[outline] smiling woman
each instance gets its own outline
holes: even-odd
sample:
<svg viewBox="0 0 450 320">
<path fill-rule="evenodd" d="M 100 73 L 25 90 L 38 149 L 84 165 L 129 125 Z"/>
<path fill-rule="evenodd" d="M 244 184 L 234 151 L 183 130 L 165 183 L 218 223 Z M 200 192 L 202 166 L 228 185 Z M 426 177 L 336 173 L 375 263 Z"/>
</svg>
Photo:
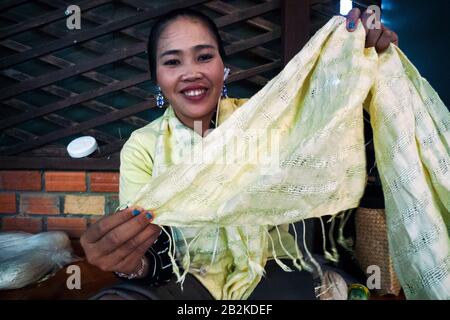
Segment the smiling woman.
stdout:
<svg viewBox="0 0 450 320">
<path fill-rule="evenodd" d="M 189 145 L 200 140 L 248 100 L 247 99 L 221 98 L 226 70 L 224 63 L 225 51 L 217 28 L 210 18 L 194 10 L 182 9 L 170 12 L 156 21 L 151 30 L 148 43 L 148 54 L 151 77 L 156 81 L 169 105 L 164 115 L 146 126 L 134 132 L 121 151 L 120 188 L 120 205 L 126 208 L 139 190 L 152 178 L 165 171 L 167 167 L 183 159 L 179 152 L 186 146 L 181 142 L 187 137 Z M 141 208 L 128 207 L 112 216 L 107 217 L 89 229 L 81 239 L 89 262 L 128 279 L 126 283 L 98 294 L 95 299 L 126 299 L 131 298 L 168 299 L 180 298 L 191 299 L 215 299 L 202 284 L 202 278 L 211 281 L 213 274 L 204 267 L 192 267 L 184 282 L 184 291 L 172 278 L 173 261 L 169 258 L 169 236 L 156 226 L 150 223 L 154 217 Z M 275 281 L 262 280 L 249 299 L 287 298 L 298 299 L 315 299 L 312 273 L 305 271 L 298 271 L 286 260 L 286 268 L 297 271 L 287 274 L 274 261 L 270 261 L 265 267 Z M 290 239 L 286 245 L 294 255 L 294 241 L 285 228 L 270 231 L 274 238 L 279 231 L 283 238 Z M 123 292 L 135 292 L 131 297 Z M 283 287 L 282 293 L 274 287 Z M 218 253 L 216 260 L 224 258 Z M 226 237 L 221 231 L 219 237 Z M 114 240 L 107 246 L 108 240 Z M 157 288 L 153 285 L 163 285 Z"/>
<path fill-rule="evenodd" d="M 173 11 L 157 22 L 153 27 L 150 34 L 148 43 L 149 63 L 152 76 L 161 88 L 162 92 L 173 108 L 176 115 L 183 124 L 194 130 L 194 121 L 202 121 L 202 132 L 197 132 L 202 136 L 209 129 L 209 125 L 215 111 L 222 90 L 224 77 L 224 48 L 216 26 L 209 18 L 195 11 L 187 9 Z"/>
</svg>

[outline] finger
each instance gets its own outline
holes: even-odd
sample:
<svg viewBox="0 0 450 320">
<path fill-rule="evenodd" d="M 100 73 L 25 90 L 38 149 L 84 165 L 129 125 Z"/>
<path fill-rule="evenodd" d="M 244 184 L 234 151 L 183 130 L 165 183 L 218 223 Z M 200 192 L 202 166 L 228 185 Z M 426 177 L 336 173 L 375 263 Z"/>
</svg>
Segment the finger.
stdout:
<svg viewBox="0 0 450 320">
<path fill-rule="evenodd" d="M 369 31 L 368 23 L 367 23 L 371 15 L 374 14 L 375 13 L 372 13 L 370 14 L 367 10 L 363 12 L 361 16 L 361 22 L 365 30 L 366 34 L 367 35 Z"/>
<path fill-rule="evenodd" d="M 158 238 L 161 233 L 161 229 L 159 226 L 153 225 L 149 225 L 153 228 L 153 232 L 149 233 L 149 236 L 144 240 L 137 246 L 133 249 L 135 250 L 129 251 L 128 255 L 132 253 L 133 252 L 141 256 L 145 254 L 145 253 L 154 243 Z"/>
<path fill-rule="evenodd" d="M 373 47 L 375 46 L 383 31 L 383 29 L 369 29 L 368 33 L 366 37 L 366 41 L 365 46 L 367 48 Z"/>
<path fill-rule="evenodd" d="M 398 48 L 399 44 L 399 38 L 397 34 L 397 33 L 392 31 L 392 37 L 391 42 L 395 44 Z"/>
<path fill-rule="evenodd" d="M 375 46 L 376 51 L 379 53 L 381 53 L 385 51 L 389 46 L 391 42 L 392 38 L 392 32 L 389 30 L 385 28 L 384 28 L 382 33 Z"/>
<path fill-rule="evenodd" d="M 118 264 L 114 268 L 122 272 L 129 273 L 134 272 L 135 267 L 143 256 L 144 256 L 146 251 L 152 246 L 156 239 L 158 235 L 159 234 L 155 234 L 157 235 L 150 238 L 145 242 L 143 244 L 136 248 L 136 250 L 126 257 Z"/>
<path fill-rule="evenodd" d="M 149 224 L 149 225 L 137 235 L 109 254 L 103 256 L 98 259 L 96 263 L 102 270 L 107 271 L 121 271 L 121 267 L 117 267 L 124 261 L 124 259 L 133 254 L 138 254 L 140 258 L 145 252 L 139 251 L 138 250 L 141 246 L 146 245 L 148 249 L 158 237 L 160 233 L 159 226 Z"/>
<path fill-rule="evenodd" d="M 117 226 L 104 235 L 101 239 L 96 242 L 96 248 L 99 255 L 106 255 L 112 252 L 117 249 L 126 242 L 136 236 L 149 225 L 153 217 L 149 211 L 141 211 L 136 217 L 132 218 Z"/>
<path fill-rule="evenodd" d="M 81 240 L 87 243 L 93 243 L 97 241 L 103 237 L 107 233 L 111 230 L 129 220 L 139 213 L 140 211 L 144 210 L 143 208 L 132 206 L 116 213 L 112 215 L 107 216 L 101 219 L 91 226 L 83 235 Z"/>
<path fill-rule="evenodd" d="M 359 8 L 352 8 L 354 9 L 350 10 L 346 17 L 347 18 L 346 21 L 347 30 L 350 32 L 356 30 L 358 22 L 359 17 L 360 19 L 361 12 Z"/>
</svg>

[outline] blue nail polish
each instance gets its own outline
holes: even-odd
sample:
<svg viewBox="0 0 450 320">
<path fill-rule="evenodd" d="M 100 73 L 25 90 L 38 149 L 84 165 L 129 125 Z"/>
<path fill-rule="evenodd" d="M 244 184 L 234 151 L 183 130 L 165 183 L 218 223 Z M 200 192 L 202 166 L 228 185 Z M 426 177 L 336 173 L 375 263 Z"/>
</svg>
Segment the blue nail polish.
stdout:
<svg viewBox="0 0 450 320">
<path fill-rule="evenodd" d="M 140 211 L 136 209 L 132 211 L 133 216 L 135 216 L 139 215 Z"/>
<path fill-rule="evenodd" d="M 355 24 L 352 20 L 349 24 L 349 28 L 352 29 L 356 28 L 355 27 Z"/>
<path fill-rule="evenodd" d="M 151 213 L 147 213 L 146 216 L 148 219 L 152 219 L 152 214 Z"/>
</svg>

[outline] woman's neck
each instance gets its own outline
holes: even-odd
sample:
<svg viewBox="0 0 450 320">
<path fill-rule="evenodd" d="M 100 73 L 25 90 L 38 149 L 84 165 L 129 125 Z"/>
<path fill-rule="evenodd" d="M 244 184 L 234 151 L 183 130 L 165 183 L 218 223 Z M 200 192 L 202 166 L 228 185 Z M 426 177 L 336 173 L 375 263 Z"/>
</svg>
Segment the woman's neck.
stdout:
<svg viewBox="0 0 450 320">
<path fill-rule="evenodd" d="M 196 132 L 198 134 L 203 137 L 204 137 L 208 130 L 211 129 L 211 121 L 213 117 L 215 114 L 215 110 L 214 110 L 210 113 L 200 118 L 195 119 L 186 117 L 177 113 L 175 109 L 174 110 L 175 114 L 180 121 L 186 126 L 190 128 Z"/>
</svg>

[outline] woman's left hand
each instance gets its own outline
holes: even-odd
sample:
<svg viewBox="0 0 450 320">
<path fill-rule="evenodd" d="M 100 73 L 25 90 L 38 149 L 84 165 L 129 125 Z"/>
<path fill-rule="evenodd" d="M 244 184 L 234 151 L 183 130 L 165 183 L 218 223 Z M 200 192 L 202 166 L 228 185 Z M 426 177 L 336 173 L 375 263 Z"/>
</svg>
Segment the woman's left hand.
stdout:
<svg viewBox="0 0 450 320">
<path fill-rule="evenodd" d="M 365 47 L 375 47 L 376 51 L 380 53 L 384 51 L 389 47 L 390 43 L 393 43 L 398 46 L 398 35 L 394 32 L 385 27 L 380 21 L 381 28 L 377 28 L 369 29 L 367 25 L 367 21 L 369 17 L 374 13 L 370 14 L 366 11 L 361 14 L 360 9 L 354 7 L 347 15 L 347 19 L 346 23 L 348 32 L 353 32 L 357 27 L 358 23 L 363 23 L 364 28 L 366 32 L 366 40 Z"/>
</svg>

